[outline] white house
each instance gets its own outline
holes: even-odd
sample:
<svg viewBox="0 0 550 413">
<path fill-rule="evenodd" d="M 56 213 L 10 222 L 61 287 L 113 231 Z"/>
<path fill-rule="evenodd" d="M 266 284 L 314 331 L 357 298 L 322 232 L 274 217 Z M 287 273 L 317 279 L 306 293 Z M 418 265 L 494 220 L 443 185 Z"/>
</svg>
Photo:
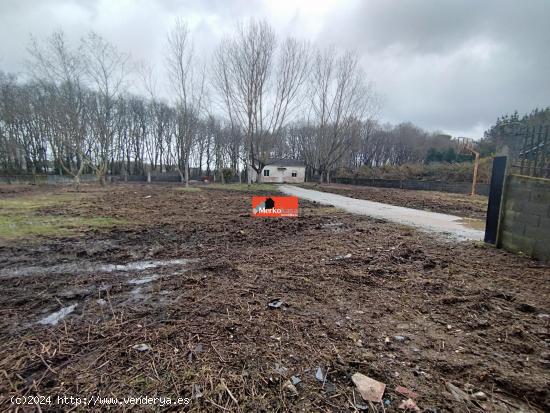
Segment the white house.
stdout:
<svg viewBox="0 0 550 413">
<path fill-rule="evenodd" d="M 301 160 L 279 159 L 270 159 L 261 172 L 259 182 L 268 183 L 300 183 L 305 181 L 305 165 Z M 256 174 L 253 170 L 252 179 L 254 180 Z"/>
</svg>

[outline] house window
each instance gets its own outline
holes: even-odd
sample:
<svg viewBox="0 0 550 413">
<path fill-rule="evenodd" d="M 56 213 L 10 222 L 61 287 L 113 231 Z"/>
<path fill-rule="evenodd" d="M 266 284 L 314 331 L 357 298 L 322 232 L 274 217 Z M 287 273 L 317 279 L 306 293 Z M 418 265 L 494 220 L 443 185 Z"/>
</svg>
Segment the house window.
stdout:
<svg viewBox="0 0 550 413">
<path fill-rule="evenodd" d="M 292 177 L 297 177 L 297 172 L 295 171 L 292 172 Z"/>
<path fill-rule="evenodd" d="M 268 177 L 269 177 L 269 171 L 268 169 L 264 169 L 263 174 L 263 176 Z"/>
</svg>

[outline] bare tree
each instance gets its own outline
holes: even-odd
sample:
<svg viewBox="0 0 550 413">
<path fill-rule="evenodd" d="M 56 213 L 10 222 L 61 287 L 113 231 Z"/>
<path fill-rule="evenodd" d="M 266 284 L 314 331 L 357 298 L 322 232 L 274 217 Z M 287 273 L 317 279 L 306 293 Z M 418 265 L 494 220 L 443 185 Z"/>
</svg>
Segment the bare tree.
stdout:
<svg viewBox="0 0 550 413">
<path fill-rule="evenodd" d="M 50 144 L 56 161 L 64 172 L 73 177 L 78 188 L 80 181 L 80 177 L 85 167 L 86 147 L 86 130 L 84 108 L 85 103 L 83 81 L 84 65 L 80 49 L 72 50 L 68 46 L 63 32 L 59 31 L 53 34 L 42 44 L 32 37 L 29 51 L 31 58 L 28 65 L 32 76 L 37 80 L 43 89 L 49 96 L 52 105 L 49 115 L 50 120 L 49 125 L 53 132 L 49 134 Z"/>
<path fill-rule="evenodd" d="M 89 143 L 90 151 L 90 164 L 98 175 L 101 184 L 105 185 L 105 177 L 108 170 L 108 163 L 112 156 L 116 118 L 114 113 L 116 100 L 122 90 L 126 73 L 126 68 L 129 56 L 118 51 L 116 47 L 94 32 L 90 32 L 82 41 L 86 71 L 87 76 L 94 88 L 95 92 L 90 114 L 94 131 L 91 135 L 92 139 Z"/>
<path fill-rule="evenodd" d="M 215 55 L 214 72 L 215 85 L 220 94 L 232 126 L 239 125 L 245 132 L 245 160 L 249 185 L 252 177 L 251 168 L 255 170 L 258 175 L 268 158 L 281 129 L 292 112 L 294 102 L 298 94 L 299 89 L 306 77 L 308 44 L 299 42 L 294 39 L 286 39 L 278 49 L 277 40 L 274 32 L 267 22 L 251 20 L 246 26 L 241 25 L 236 35 L 225 39 L 218 48 Z"/>
<path fill-rule="evenodd" d="M 171 88 L 174 92 L 176 97 L 177 123 L 175 138 L 178 171 L 183 179 L 181 171 L 184 170 L 185 180 L 185 185 L 189 186 L 189 164 L 191 152 L 195 141 L 202 109 L 205 86 L 205 72 L 204 67 L 198 71 L 193 67 L 194 55 L 188 27 L 182 20 L 177 19 L 173 28 L 168 37 L 168 48 L 166 56 L 167 67 Z"/>
<path fill-rule="evenodd" d="M 339 57 L 331 47 L 323 51 L 318 51 L 315 57 L 309 83 L 310 89 L 309 93 L 311 106 L 311 120 L 315 127 L 315 135 L 314 140 L 308 140 L 304 142 L 308 147 L 306 151 L 314 149 L 317 154 L 313 157 L 316 163 L 315 168 L 320 172 L 320 180 L 329 179 L 330 172 L 345 154 L 349 151 L 360 132 L 361 122 L 368 117 L 372 95 L 369 85 L 364 82 L 364 75 L 359 67 L 357 53 L 347 52 Z"/>
</svg>

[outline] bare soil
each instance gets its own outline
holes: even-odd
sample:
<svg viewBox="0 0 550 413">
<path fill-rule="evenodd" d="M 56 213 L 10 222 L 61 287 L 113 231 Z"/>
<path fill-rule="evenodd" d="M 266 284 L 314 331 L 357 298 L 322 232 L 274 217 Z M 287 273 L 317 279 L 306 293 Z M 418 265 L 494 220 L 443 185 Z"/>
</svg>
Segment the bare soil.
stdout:
<svg viewBox="0 0 550 413">
<path fill-rule="evenodd" d="M 310 183 L 302 185 L 306 188 L 333 193 L 357 199 L 362 199 L 411 208 L 426 210 L 469 218 L 480 219 L 484 220 L 486 216 L 488 198 L 485 196 L 477 195 L 473 197 L 463 194 L 458 194 L 434 191 L 422 191 L 388 188 L 382 188 L 363 186 L 339 184 L 325 184 Z"/>
<path fill-rule="evenodd" d="M 417 393 L 416 402 L 421 411 L 550 411 L 549 370 L 550 266 L 477 243 L 447 243 L 412 229 L 349 214 L 313 203 L 301 202 L 300 218 L 264 219 L 249 217 L 250 193 L 215 189 L 187 192 L 168 186 L 118 185 L 102 189 L 87 185 L 81 202 L 59 205 L 42 212 L 69 216 L 109 216 L 126 222 L 111 228 L 84 230 L 76 237 L 44 237 L 6 242 L 0 247 L 0 387 L 0 410 L 16 410 L 8 399 L 15 395 L 191 397 L 187 411 L 302 411 L 401 411 L 398 406 L 406 398 L 394 390 L 401 385 Z M 350 377 L 358 371 L 387 385 L 383 404 L 363 402 Z M 125 264 L 137 261 L 156 262 L 188 258 L 189 263 L 110 272 L 104 264 Z M 76 304 L 75 310 L 56 325 L 38 324 L 45 316 Z M 65 411 L 68 407 L 42 405 L 41 411 Z M 285 383 L 293 376 L 301 380 L 292 390 Z M 315 376 L 319 366 L 327 378 L 320 382 Z M 153 410 L 181 411 L 181 407 L 157 407 Z M 479 390 L 485 393 L 487 400 L 473 397 Z M 133 411 L 152 410 L 138 405 Z M 57 193 L 69 188 L 46 189 Z M 97 405 L 86 410 L 105 410 Z"/>
</svg>

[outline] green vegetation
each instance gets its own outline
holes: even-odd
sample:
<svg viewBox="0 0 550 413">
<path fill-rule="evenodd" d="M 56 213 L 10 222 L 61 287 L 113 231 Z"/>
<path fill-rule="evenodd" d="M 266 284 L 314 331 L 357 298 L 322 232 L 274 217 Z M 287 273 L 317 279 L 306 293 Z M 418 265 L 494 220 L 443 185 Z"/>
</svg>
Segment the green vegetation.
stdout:
<svg viewBox="0 0 550 413">
<path fill-rule="evenodd" d="M 450 147 L 446 149 L 438 150 L 435 148 L 429 148 L 427 154 L 426 159 L 426 163 L 441 162 L 453 163 L 457 163 L 469 161 L 473 160 L 473 154 L 465 154 L 457 153 L 454 148 Z"/>
<path fill-rule="evenodd" d="M 221 189 L 238 191 L 259 193 L 262 192 L 269 192 L 271 193 L 276 192 L 280 192 L 275 184 L 259 183 L 254 183 L 249 186 L 245 183 L 243 184 L 233 183 L 231 184 L 209 184 L 206 188 L 217 189 Z"/>
<path fill-rule="evenodd" d="M 340 170 L 337 177 L 350 177 L 376 179 L 389 179 L 436 180 L 450 182 L 471 182 L 473 175 L 473 162 L 450 163 L 444 162 L 434 162 L 436 163 L 422 164 L 386 165 L 379 167 L 374 167 L 362 166 L 356 171 L 352 171 Z M 488 157 L 480 160 L 478 175 L 478 183 L 488 183 L 491 175 L 492 158 Z"/>
<path fill-rule="evenodd" d="M 0 239 L 7 240 L 37 236 L 58 236 L 74 234 L 83 229 L 111 227 L 123 221 L 106 217 L 81 217 L 69 216 L 52 211 L 56 206 L 72 204 L 81 200 L 83 195 L 71 194 L 24 197 L 4 200 L 0 200 Z"/>
</svg>

